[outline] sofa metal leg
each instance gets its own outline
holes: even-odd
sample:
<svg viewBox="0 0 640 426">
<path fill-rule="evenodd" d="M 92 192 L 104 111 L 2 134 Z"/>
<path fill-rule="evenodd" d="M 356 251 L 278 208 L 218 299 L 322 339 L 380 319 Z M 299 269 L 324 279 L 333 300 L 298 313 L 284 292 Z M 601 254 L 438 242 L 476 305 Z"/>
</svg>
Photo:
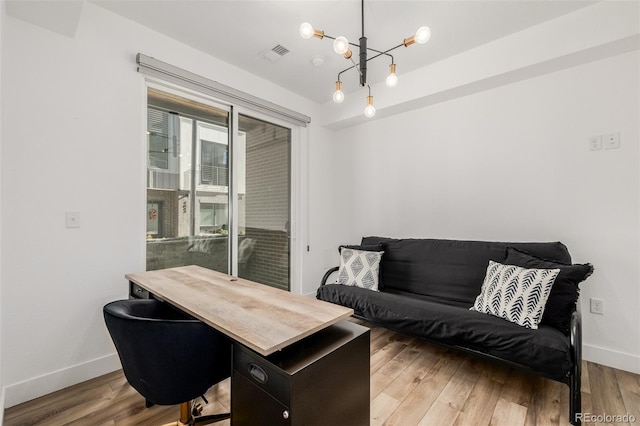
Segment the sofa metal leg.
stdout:
<svg viewBox="0 0 640 426">
<path fill-rule="evenodd" d="M 574 373 L 570 379 L 569 389 L 570 391 L 569 399 L 570 416 L 569 420 L 571 424 L 576 425 L 581 425 L 581 382 L 580 375 Z"/>
<path fill-rule="evenodd" d="M 576 305 L 576 309 L 572 314 L 570 332 L 570 348 L 572 356 L 573 366 L 569 380 L 570 396 L 570 423 L 574 425 L 580 425 L 582 416 L 581 409 L 581 385 L 582 363 L 582 335 L 581 312 L 579 301 Z"/>
</svg>

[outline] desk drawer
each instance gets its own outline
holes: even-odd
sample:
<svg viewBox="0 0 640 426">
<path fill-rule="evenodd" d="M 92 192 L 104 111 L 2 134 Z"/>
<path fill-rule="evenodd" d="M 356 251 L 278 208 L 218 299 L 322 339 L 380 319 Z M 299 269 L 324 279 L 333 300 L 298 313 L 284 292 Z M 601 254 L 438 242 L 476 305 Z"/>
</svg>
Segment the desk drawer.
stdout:
<svg viewBox="0 0 640 426">
<path fill-rule="evenodd" d="M 271 363 L 243 346 L 238 344 L 234 344 L 233 349 L 233 366 L 234 372 L 243 376 L 256 386 L 264 391 L 283 404 L 288 405 L 290 400 L 290 378 L 288 374 L 279 369 L 274 367 Z"/>
</svg>

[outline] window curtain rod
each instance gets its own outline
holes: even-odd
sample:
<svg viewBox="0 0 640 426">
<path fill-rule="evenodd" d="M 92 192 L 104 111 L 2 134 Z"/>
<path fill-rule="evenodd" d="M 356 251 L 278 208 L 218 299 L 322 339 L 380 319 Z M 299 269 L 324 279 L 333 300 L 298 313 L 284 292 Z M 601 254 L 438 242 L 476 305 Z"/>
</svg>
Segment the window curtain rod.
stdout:
<svg viewBox="0 0 640 426">
<path fill-rule="evenodd" d="M 138 65 L 138 72 L 148 75 L 158 77 L 163 79 L 186 87 L 198 91 L 208 94 L 218 99 L 258 110 L 258 111 L 274 117 L 282 119 L 304 127 L 311 122 L 310 117 L 238 90 L 158 60 L 140 53 L 136 54 L 136 62 Z"/>
</svg>

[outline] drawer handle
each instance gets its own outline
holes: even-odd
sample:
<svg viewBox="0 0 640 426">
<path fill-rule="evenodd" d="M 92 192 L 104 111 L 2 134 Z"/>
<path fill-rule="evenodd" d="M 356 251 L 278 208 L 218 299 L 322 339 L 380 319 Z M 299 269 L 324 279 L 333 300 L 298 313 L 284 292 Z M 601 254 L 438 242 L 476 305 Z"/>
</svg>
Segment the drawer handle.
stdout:
<svg viewBox="0 0 640 426">
<path fill-rule="evenodd" d="M 248 367 L 248 371 L 252 378 L 258 382 L 262 384 L 266 384 L 268 380 L 268 376 L 264 369 L 257 365 L 258 364 L 250 363 Z"/>
</svg>

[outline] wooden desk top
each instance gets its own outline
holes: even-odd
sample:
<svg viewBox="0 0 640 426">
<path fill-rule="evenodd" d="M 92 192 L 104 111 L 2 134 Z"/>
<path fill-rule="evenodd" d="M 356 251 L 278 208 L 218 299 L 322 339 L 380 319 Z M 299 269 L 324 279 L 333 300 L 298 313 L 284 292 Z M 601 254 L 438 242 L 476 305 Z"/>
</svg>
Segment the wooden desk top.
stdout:
<svg viewBox="0 0 640 426">
<path fill-rule="evenodd" d="M 348 308 L 292 293 L 197 266 L 185 266 L 175 268 L 128 274 L 126 278 L 160 298 L 170 303 L 264 356 L 269 355 L 320 330 L 351 316 L 354 311 Z"/>
</svg>

